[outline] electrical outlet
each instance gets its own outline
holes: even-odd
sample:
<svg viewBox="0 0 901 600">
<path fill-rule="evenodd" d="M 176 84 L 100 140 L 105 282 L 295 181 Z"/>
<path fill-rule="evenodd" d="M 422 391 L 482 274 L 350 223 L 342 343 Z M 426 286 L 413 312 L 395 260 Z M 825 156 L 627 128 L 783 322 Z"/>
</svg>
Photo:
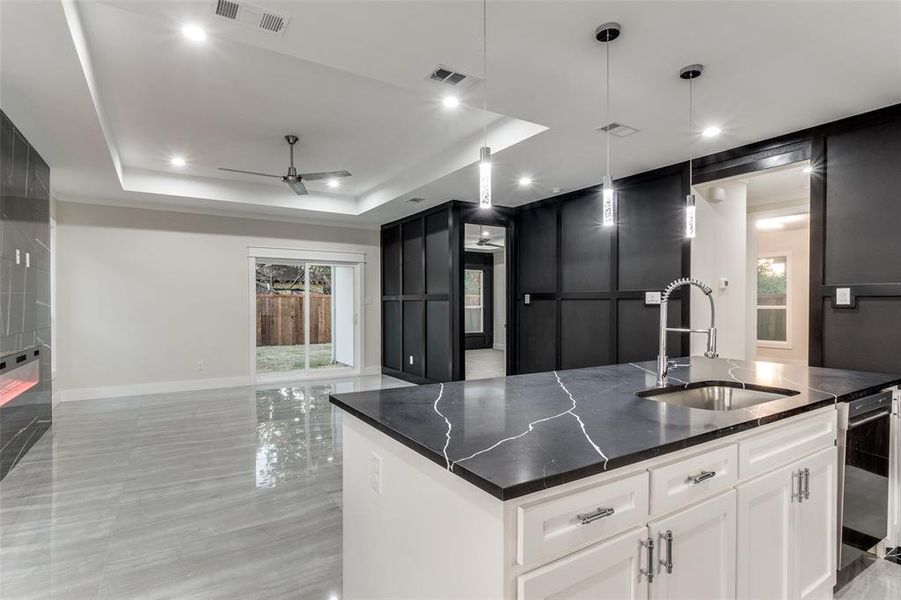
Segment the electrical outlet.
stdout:
<svg viewBox="0 0 901 600">
<path fill-rule="evenodd" d="M 524 304 L 526 305 L 530 305 L 531 303 L 531 295 L 529 294 L 524 294 Z"/>
<path fill-rule="evenodd" d="M 371 455 L 370 486 L 373 491 L 382 496 L 382 458 L 377 454 L 373 452 Z"/>
<path fill-rule="evenodd" d="M 414 364 L 414 357 L 415 356 L 411 355 L 409 357 L 409 364 L 412 365 Z"/>
<path fill-rule="evenodd" d="M 650 291 L 645 293 L 645 297 L 644 302 L 646 306 L 655 305 L 660 305 L 661 301 L 661 291 Z"/>
<path fill-rule="evenodd" d="M 196 364 L 197 371 L 203 371 L 204 369 L 204 361 L 197 361 L 197 366 Z"/>
<path fill-rule="evenodd" d="M 844 288 L 836 288 L 836 306 L 851 306 L 852 303 L 851 298 L 851 289 L 846 287 Z"/>
</svg>

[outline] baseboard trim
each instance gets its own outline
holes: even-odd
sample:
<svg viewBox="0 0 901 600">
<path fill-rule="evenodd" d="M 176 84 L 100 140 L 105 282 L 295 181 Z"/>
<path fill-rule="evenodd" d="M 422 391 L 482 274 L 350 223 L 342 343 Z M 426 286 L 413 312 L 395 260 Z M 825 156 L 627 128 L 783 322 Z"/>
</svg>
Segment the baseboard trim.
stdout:
<svg viewBox="0 0 901 600">
<path fill-rule="evenodd" d="M 496 343 L 493 345 L 493 349 L 498 350 L 505 351 L 506 347 L 505 344 L 501 343 Z"/>
<path fill-rule="evenodd" d="M 250 376 L 240 376 L 218 378 L 122 385 L 87 388 L 76 388 L 59 390 L 59 398 L 60 402 L 122 397 L 153 394 L 193 391 L 221 388 L 246 386 L 250 384 Z"/>
</svg>

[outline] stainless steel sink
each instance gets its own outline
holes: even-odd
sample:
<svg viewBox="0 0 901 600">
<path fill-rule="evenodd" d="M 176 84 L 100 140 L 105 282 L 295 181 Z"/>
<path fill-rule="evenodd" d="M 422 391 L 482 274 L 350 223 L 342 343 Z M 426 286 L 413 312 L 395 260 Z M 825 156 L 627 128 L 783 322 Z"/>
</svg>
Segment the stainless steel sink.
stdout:
<svg viewBox="0 0 901 600">
<path fill-rule="evenodd" d="M 766 403 L 800 393 L 792 390 L 752 385 L 743 386 L 734 382 L 711 381 L 646 390 L 636 393 L 639 397 L 660 402 L 704 410 L 723 411 L 735 410 Z"/>
</svg>

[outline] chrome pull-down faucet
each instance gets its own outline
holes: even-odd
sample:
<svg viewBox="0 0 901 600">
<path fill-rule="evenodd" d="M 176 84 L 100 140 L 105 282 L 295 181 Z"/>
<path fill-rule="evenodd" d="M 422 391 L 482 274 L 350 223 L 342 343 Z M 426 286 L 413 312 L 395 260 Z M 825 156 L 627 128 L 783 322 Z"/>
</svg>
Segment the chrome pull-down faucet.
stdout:
<svg viewBox="0 0 901 600">
<path fill-rule="evenodd" d="M 698 280 L 691 278 L 684 278 L 676 280 L 669 284 L 661 294 L 660 309 L 659 344 L 659 351 L 657 359 L 657 385 L 661 387 L 667 385 L 667 380 L 669 365 L 667 354 L 667 344 L 666 340 L 667 332 L 674 332 L 694 334 L 707 334 L 707 349 L 704 354 L 705 357 L 714 358 L 718 356 L 716 348 L 715 307 L 710 286 Z M 669 298 L 673 291 L 687 285 L 695 286 L 702 290 L 709 300 L 710 308 L 710 329 L 672 328 L 667 327 L 667 310 Z"/>
</svg>

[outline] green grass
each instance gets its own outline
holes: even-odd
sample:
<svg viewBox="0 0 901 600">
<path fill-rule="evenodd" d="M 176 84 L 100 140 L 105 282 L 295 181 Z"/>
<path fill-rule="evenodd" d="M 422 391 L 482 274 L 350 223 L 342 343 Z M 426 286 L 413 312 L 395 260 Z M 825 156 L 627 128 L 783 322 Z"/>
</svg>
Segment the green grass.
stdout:
<svg viewBox="0 0 901 600">
<path fill-rule="evenodd" d="M 261 346 L 256 349 L 257 373 L 272 373 L 294 371 L 300 371 L 304 370 L 305 348 L 301 344 L 292 346 Z M 331 343 L 324 344 L 314 344 L 310 346 L 310 368 L 331 368 L 345 366 L 339 363 L 331 363 Z"/>
</svg>

